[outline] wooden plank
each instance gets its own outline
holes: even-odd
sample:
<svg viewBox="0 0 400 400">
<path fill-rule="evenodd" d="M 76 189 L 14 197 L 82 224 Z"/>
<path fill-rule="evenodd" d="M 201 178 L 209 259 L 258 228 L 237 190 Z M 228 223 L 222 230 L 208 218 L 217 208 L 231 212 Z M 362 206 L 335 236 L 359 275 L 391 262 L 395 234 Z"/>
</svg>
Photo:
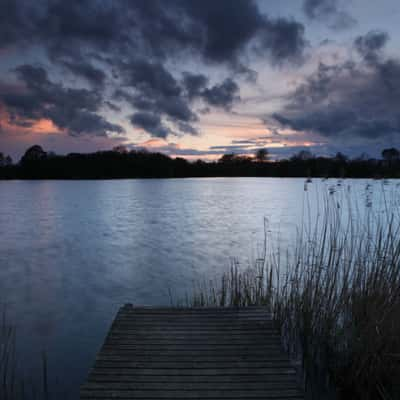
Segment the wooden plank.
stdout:
<svg viewBox="0 0 400 400">
<path fill-rule="evenodd" d="M 237 375 L 250 375 L 248 374 L 257 375 L 280 374 L 291 374 L 295 373 L 294 368 L 288 366 L 284 367 L 279 367 L 275 366 L 270 368 L 266 367 L 260 368 L 222 368 L 219 369 L 215 367 L 211 368 L 193 368 L 189 369 L 171 368 L 159 368 L 155 367 L 151 368 L 142 368 L 116 367 L 116 368 L 96 365 L 96 372 L 107 373 L 118 375 L 122 375 L 139 376 L 143 375 L 162 376 L 178 375 L 183 376 L 201 375 L 205 376 L 228 375 L 232 376 Z"/>
<path fill-rule="evenodd" d="M 202 333 L 190 332 L 186 333 L 182 332 L 173 334 L 168 332 L 160 333 L 149 332 L 146 336 L 145 332 L 144 334 L 129 331 L 115 330 L 108 336 L 110 340 L 119 339 L 124 339 L 133 341 L 147 341 L 158 342 L 156 341 L 165 342 L 163 341 L 173 342 L 186 341 L 184 342 L 192 341 L 201 343 L 203 342 L 230 343 L 245 342 L 254 343 L 254 341 L 259 341 L 263 342 L 268 341 L 280 342 L 280 337 L 271 332 L 238 333 L 232 332 L 232 334 L 226 333 Z"/>
<path fill-rule="evenodd" d="M 264 307 L 188 308 L 157 308 L 145 307 L 137 308 L 127 305 L 120 309 L 114 321 L 93 367 L 89 374 L 87 382 L 81 389 L 81 399 L 144 399 L 148 400 L 165 399 L 200 399 L 214 400 L 223 399 L 278 399 L 303 399 L 303 394 L 298 385 L 296 371 L 286 355 L 282 352 L 279 335 L 274 328 L 270 313 Z"/>
<path fill-rule="evenodd" d="M 143 354 L 150 355 L 154 354 L 161 355 L 192 355 L 196 356 L 203 355 L 217 355 L 221 353 L 225 355 L 262 355 L 277 352 L 282 353 L 281 349 L 277 347 L 275 343 L 269 343 L 262 346 L 254 346 L 250 345 L 240 346 L 236 346 L 228 343 L 228 344 L 212 346 L 206 348 L 202 347 L 197 348 L 192 346 L 184 346 L 186 345 L 174 346 L 148 347 L 137 345 L 130 345 L 132 344 L 115 346 L 107 344 L 103 346 L 102 353 L 114 352 L 112 351 L 136 354 Z"/>
<path fill-rule="evenodd" d="M 226 354 L 207 354 L 205 355 L 201 353 L 185 355 L 187 354 L 173 354 L 173 359 L 176 363 L 192 361 L 194 362 L 201 363 L 207 362 L 208 363 L 221 362 L 219 361 L 228 362 L 246 361 L 253 362 L 267 362 L 270 360 L 281 360 L 290 361 L 284 356 L 278 352 L 271 354 L 242 354 L 238 355 Z M 96 361 L 121 361 L 130 360 L 128 361 L 136 360 L 142 362 L 144 361 L 153 363 L 158 362 L 162 363 L 171 362 L 171 354 L 160 354 L 154 353 L 151 355 L 144 353 L 138 354 L 127 352 L 107 352 L 103 351 L 100 355 L 96 357 Z"/>
<path fill-rule="evenodd" d="M 298 389 L 289 389 L 283 388 L 277 389 L 251 390 L 242 391 L 244 390 L 193 390 L 195 391 L 187 390 L 172 391 L 160 390 L 116 390 L 103 388 L 99 390 L 83 389 L 82 392 L 83 398 L 92 396 L 96 398 L 115 399 L 113 398 L 128 399 L 135 399 L 139 398 L 144 399 L 152 398 L 163 399 L 196 399 L 201 398 L 207 399 L 211 398 L 226 399 L 255 399 L 298 398 L 301 394 Z"/>
<path fill-rule="evenodd" d="M 181 339 L 155 339 L 149 338 L 141 340 L 130 337 L 115 336 L 108 338 L 108 345 L 126 345 L 131 344 L 153 346 L 187 346 L 189 345 L 196 348 L 206 348 L 209 346 L 225 346 L 226 348 L 231 347 L 234 345 L 251 346 L 255 347 L 262 344 L 262 339 L 253 340 L 249 339 L 206 339 L 202 340 L 190 339 L 189 338 L 185 341 Z M 266 340 L 266 343 L 273 344 L 280 346 L 280 340 L 271 338 L 271 339 Z"/>
<path fill-rule="evenodd" d="M 230 312 L 240 313 L 247 314 L 254 311 L 263 312 L 267 312 L 266 306 L 252 306 L 242 307 L 238 306 L 216 307 L 164 307 L 144 306 L 136 307 L 131 304 L 126 304 L 120 308 L 120 312 L 128 311 L 129 313 L 136 314 L 166 313 L 171 313 L 175 315 L 179 315 L 185 313 L 196 313 L 200 314 L 213 313 L 217 312 L 219 314 Z"/>
<path fill-rule="evenodd" d="M 119 319 L 115 322 L 115 326 L 126 326 L 132 329 L 146 329 L 147 327 L 156 328 L 166 327 L 167 328 L 178 329 L 195 327 L 204 328 L 205 330 L 212 329 L 216 329 L 215 330 L 232 328 L 238 330 L 254 330 L 258 328 L 274 328 L 273 322 L 268 320 L 264 321 L 260 321 L 259 319 L 242 321 L 242 320 L 233 321 L 229 318 L 212 320 L 208 318 L 204 318 L 204 321 L 200 319 L 194 319 L 186 320 L 184 317 L 179 320 L 173 320 L 169 319 L 164 321 L 160 319 L 143 321 L 139 320 Z M 252 321 L 251 325 L 248 324 Z"/>
<path fill-rule="evenodd" d="M 282 381 L 260 381 L 258 380 L 254 382 L 238 382 L 234 381 L 218 382 L 207 382 L 207 390 L 213 389 L 222 390 L 244 390 L 248 391 L 255 390 L 277 390 L 282 389 Z M 86 390 L 138 390 L 149 390 L 149 386 L 148 382 L 112 382 L 102 383 L 92 382 L 82 386 Z M 204 382 L 180 382 L 182 381 L 176 382 L 165 381 L 163 382 L 152 382 L 151 390 L 163 390 L 168 391 L 187 390 L 205 390 Z M 290 381 L 286 381 L 284 387 L 287 389 L 298 389 L 297 383 Z"/>
<path fill-rule="evenodd" d="M 276 335 L 276 330 L 271 327 L 266 328 L 261 326 L 259 329 L 250 329 L 246 330 L 236 329 L 228 330 L 230 329 L 204 329 L 190 328 L 171 329 L 154 328 L 145 330 L 141 329 L 133 329 L 130 327 L 122 327 L 119 325 L 114 325 L 111 335 L 124 335 L 122 336 L 133 335 L 138 337 L 145 336 L 153 336 L 157 337 L 162 336 L 166 336 L 179 337 L 183 335 L 193 337 L 199 336 L 200 337 L 212 337 L 216 336 L 221 337 L 226 336 L 231 337 L 244 336 L 248 337 L 259 336 L 265 338 L 265 334 L 279 338 L 279 335 Z"/>
<path fill-rule="evenodd" d="M 287 384 L 295 382 L 294 377 L 296 373 L 288 374 L 276 374 L 254 375 L 228 375 L 208 376 L 196 375 L 158 376 L 142 375 L 139 380 L 132 380 L 132 376 L 128 375 L 121 375 L 103 374 L 99 372 L 96 372 L 91 374 L 87 384 L 98 383 L 104 384 L 113 383 L 122 384 L 139 382 L 149 387 L 149 385 L 161 384 L 176 383 L 182 385 L 193 383 L 198 383 L 202 385 L 211 385 L 230 384 L 249 384 L 254 385 L 261 382 L 270 383 L 281 383 L 285 388 Z"/>
<path fill-rule="evenodd" d="M 122 319 L 135 320 L 154 320 L 159 318 L 164 319 L 180 320 L 181 319 L 188 318 L 189 320 L 198 319 L 200 320 L 205 319 L 222 319 L 227 320 L 229 319 L 236 320 L 240 319 L 245 321 L 248 320 L 255 320 L 255 319 L 268 321 L 272 319 L 270 313 L 266 312 L 251 312 L 247 313 L 237 312 L 226 312 L 216 315 L 215 312 L 209 313 L 202 313 L 190 312 L 173 314 L 170 312 L 154 312 L 146 314 L 142 313 L 136 313 L 122 312 L 118 314 L 118 317 Z"/>
<path fill-rule="evenodd" d="M 180 361 L 180 362 L 171 359 L 167 361 L 147 361 L 143 360 L 137 361 L 128 360 L 119 358 L 119 359 L 106 360 L 99 358 L 96 361 L 97 368 L 107 368 L 142 369 L 172 369 L 176 370 L 187 369 L 238 369 L 246 369 L 250 370 L 254 369 L 271 368 L 286 368 L 290 365 L 288 360 L 282 359 L 255 361 L 252 360 L 248 361 L 227 361 L 223 360 L 203 361 L 196 360 L 192 361 Z"/>
</svg>

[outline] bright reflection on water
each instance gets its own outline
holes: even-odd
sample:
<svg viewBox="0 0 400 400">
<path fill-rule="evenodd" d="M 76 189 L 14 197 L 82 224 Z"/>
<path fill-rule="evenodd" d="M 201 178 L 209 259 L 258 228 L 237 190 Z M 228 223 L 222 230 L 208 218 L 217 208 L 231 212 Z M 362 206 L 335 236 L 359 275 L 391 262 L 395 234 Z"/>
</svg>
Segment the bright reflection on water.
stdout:
<svg viewBox="0 0 400 400">
<path fill-rule="evenodd" d="M 20 364 L 25 366 L 28 375 L 34 375 L 38 365 L 40 351 L 46 350 L 49 361 L 49 373 L 53 382 L 58 379 L 60 390 L 75 398 L 98 349 L 119 306 L 127 302 L 139 305 L 170 305 L 170 292 L 175 300 L 183 297 L 191 289 L 193 281 L 206 277 L 211 279 L 228 267 L 231 258 L 239 258 L 243 264 L 257 257 L 262 248 L 264 217 L 269 219 L 269 227 L 274 233 L 280 232 L 281 244 L 286 245 L 301 221 L 306 192 L 313 211 L 316 207 L 315 193 L 329 193 L 331 187 L 335 188 L 332 197 L 349 186 L 353 194 L 363 202 L 370 201 L 368 182 L 374 187 L 382 188 L 382 182 L 346 180 L 339 187 L 336 180 L 314 180 L 305 192 L 303 179 L 229 178 L 219 179 L 86 181 L 22 181 L 0 182 L 0 302 L 6 304 L 8 316 L 16 324 Z"/>
</svg>

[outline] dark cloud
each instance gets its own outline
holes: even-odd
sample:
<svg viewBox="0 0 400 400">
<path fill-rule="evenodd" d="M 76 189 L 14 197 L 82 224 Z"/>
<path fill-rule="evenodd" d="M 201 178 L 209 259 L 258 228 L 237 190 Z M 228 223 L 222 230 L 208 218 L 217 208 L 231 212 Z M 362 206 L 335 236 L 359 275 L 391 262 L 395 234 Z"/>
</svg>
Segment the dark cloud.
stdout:
<svg viewBox="0 0 400 400">
<path fill-rule="evenodd" d="M 171 130 L 154 125 L 148 132 L 153 136 L 160 137 L 160 132 L 191 134 L 198 134 L 197 130 L 192 124 L 198 120 L 196 113 L 191 108 L 192 102 L 197 99 L 201 99 L 210 106 L 228 109 L 232 106 L 233 102 L 239 98 L 239 86 L 233 79 L 229 78 L 211 87 L 207 87 L 208 79 L 205 75 L 185 72 L 180 82 L 160 63 L 141 59 L 130 62 L 125 62 L 120 68 L 125 89 L 117 89 L 113 96 L 115 100 L 128 102 L 131 106 L 137 110 L 140 116 L 144 113 L 147 117 L 151 114 L 154 123 L 154 116 L 159 115 L 159 119 L 166 118 L 174 125 L 175 129 Z M 151 124 L 136 124 L 147 130 L 145 126 L 151 126 Z"/>
<path fill-rule="evenodd" d="M 154 114 L 147 112 L 137 112 L 131 116 L 131 123 L 135 126 L 139 127 L 150 133 L 153 137 L 165 138 L 171 133 L 169 129 L 162 124 L 161 120 L 159 115 Z"/>
<path fill-rule="evenodd" d="M 251 145 L 257 143 L 254 139 L 240 139 L 238 140 L 231 140 L 232 144 L 237 145 Z"/>
<path fill-rule="evenodd" d="M 105 105 L 110 109 L 115 112 L 120 112 L 121 110 L 121 108 L 112 102 L 110 101 L 105 101 Z"/>
<path fill-rule="evenodd" d="M 341 30 L 350 29 L 354 27 L 357 23 L 356 19 L 351 16 L 351 15 L 344 11 L 338 11 L 332 21 L 330 25 L 330 28 L 336 30 Z"/>
<path fill-rule="evenodd" d="M 229 78 L 221 83 L 212 87 L 208 89 L 204 89 L 201 93 L 202 98 L 210 105 L 215 106 L 227 108 L 231 107 L 233 103 L 238 97 L 239 88 L 235 81 Z"/>
<path fill-rule="evenodd" d="M 116 101 L 127 102 L 138 116 L 142 127 L 150 126 L 149 134 L 162 137 L 169 130 L 164 126 L 172 124 L 174 132 L 195 134 L 198 130 L 192 125 L 198 118 L 192 104 L 200 98 L 206 105 L 228 109 L 238 97 L 239 84 L 230 77 L 209 87 L 210 77 L 188 73 L 179 81 L 168 65 L 194 57 L 200 62 L 214 68 L 222 68 L 230 75 L 237 75 L 254 80 L 256 75 L 246 64 L 256 56 L 268 59 L 275 64 L 300 60 L 306 44 L 304 27 L 293 19 L 273 18 L 261 12 L 255 0 L 205 0 L 201 1 L 171 0 L 167 2 L 160 0 L 83 0 L 79 1 L 49 0 L 34 2 L 27 0 L 3 0 L 0 9 L 0 48 L 39 49 L 45 53 L 55 76 L 68 70 L 72 75 L 88 82 L 93 90 L 78 90 L 50 82 L 45 71 L 17 71 L 28 88 L 26 93 L 5 93 L 2 100 L 10 109 L 15 121 L 22 123 L 17 116 L 33 119 L 46 116 L 59 126 L 75 134 L 91 133 L 122 132 L 122 128 L 107 122 L 99 113 L 102 104 L 115 111 L 119 107 Z M 106 92 L 110 88 L 124 88 L 111 99 Z M 36 77 L 28 77 L 29 73 L 43 74 Z M 65 116 L 60 112 L 63 105 Z M 156 124 L 155 115 L 161 123 Z"/>
<path fill-rule="evenodd" d="M 102 87 L 104 84 L 106 79 L 106 75 L 103 70 L 95 67 L 91 64 L 87 62 L 74 62 L 66 61 L 62 63 L 67 69 L 75 75 L 80 77 L 86 80 L 87 82 L 96 87 Z"/>
<path fill-rule="evenodd" d="M 215 61 L 223 61 L 235 59 L 244 48 L 247 43 L 256 36 L 262 24 L 263 19 L 254 1 L 241 0 L 237 0 L 232 8 L 232 3 L 228 1 L 219 1 L 207 0 L 202 2 L 184 2 L 187 13 L 191 16 L 192 20 L 200 27 L 204 37 L 202 45 L 205 58 Z"/>
<path fill-rule="evenodd" d="M 235 101 L 239 99 L 239 85 L 231 78 L 227 78 L 219 84 L 214 85 L 210 87 L 207 87 L 208 82 L 208 78 L 201 74 L 191 74 L 186 72 L 184 74 L 183 83 L 188 99 L 191 100 L 198 98 L 202 99 L 206 103 L 211 106 L 229 109 Z"/>
<path fill-rule="evenodd" d="M 134 87 L 136 89 L 148 94 L 158 93 L 163 96 L 167 97 L 178 96 L 180 95 L 181 90 L 172 74 L 159 62 L 153 62 L 143 59 L 136 59 L 126 63 L 121 63 L 120 68 L 123 73 L 125 85 Z"/>
<path fill-rule="evenodd" d="M 98 114 L 87 111 L 83 109 L 80 110 L 72 107 L 64 109 L 55 107 L 46 114 L 59 128 L 67 129 L 71 136 L 91 135 L 102 136 L 107 136 L 108 133 L 123 133 L 124 129 L 119 125 L 110 123 Z"/>
<path fill-rule="evenodd" d="M 388 41 L 389 37 L 387 33 L 382 31 L 369 31 L 366 35 L 357 37 L 354 42 L 355 47 L 359 53 L 366 61 L 371 62 L 377 62 L 381 55 L 381 51 L 384 47 Z"/>
<path fill-rule="evenodd" d="M 251 145 L 242 144 L 240 145 L 225 145 L 211 146 L 210 149 L 219 151 L 223 153 L 241 153 L 245 151 L 249 151 L 249 148 L 253 148 L 253 146 Z M 250 150 L 250 151 L 254 151 L 255 150 Z"/>
<path fill-rule="evenodd" d="M 184 134 L 198 135 L 199 133 L 199 131 L 191 125 L 187 123 L 183 122 L 178 122 L 178 128 L 181 133 Z"/>
<path fill-rule="evenodd" d="M 296 21 L 284 18 L 272 19 L 265 18 L 259 40 L 258 44 L 255 47 L 260 55 L 261 54 L 268 53 L 273 63 L 278 64 L 288 61 L 297 63 L 302 60 L 303 52 L 307 44 L 307 43 L 304 37 L 304 26 Z"/>
<path fill-rule="evenodd" d="M 349 14 L 340 7 L 339 0 L 304 0 L 303 9 L 306 15 L 310 19 L 318 19 L 329 23 L 330 28 L 339 30 L 352 28 L 357 23 L 355 19 Z"/>
<path fill-rule="evenodd" d="M 152 152 L 158 152 L 163 153 L 168 155 L 179 156 L 198 156 L 201 158 L 202 156 L 219 155 L 222 153 L 216 150 L 201 150 L 190 148 L 181 148 L 178 144 L 174 143 L 165 143 L 167 144 L 162 144 L 158 146 L 154 146 L 148 147 L 148 150 Z M 128 147 L 130 148 L 140 150 L 147 147 L 140 144 L 138 145 L 132 145 Z"/>
<path fill-rule="evenodd" d="M 174 96 L 169 98 L 165 97 L 159 98 L 155 103 L 156 110 L 162 111 L 164 113 L 173 121 L 180 122 L 185 122 L 196 121 L 199 119 L 196 115 L 189 107 L 189 106 L 183 97 Z"/>
<path fill-rule="evenodd" d="M 166 143 L 168 144 L 157 146 L 152 146 L 147 149 L 150 151 L 163 153 L 172 156 L 194 157 L 203 158 L 210 156 L 217 158 L 225 154 L 231 154 L 231 153 L 250 156 L 255 154 L 259 149 L 265 149 L 265 147 L 234 146 L 230 145 L 222 146 L 213 146 L 205 150 L 200 150 L 192 148 L 183 148 L 175 143 Z M 320 151 L 325 149 L 320 145 L 313 146 L 289 146 L 269 148 L 268 151 L 271 159 L 275 159 L 286 158 L 298 153 L 300 151 L 322 152 Z M 143 145 L 134 145 L 129 147 L 137 150 L 143 149 Z"/>
<path fill-rule="evenodd" d="M 192 99 L 199 96 L 201 92 L 205 89 L 207 85 L 209 80 L 205 75 L 201 74 L 194 74 L 189 72 L 185 72 L 183 75 L 183 86 L 185 87 L 187 94 L 188 99 Z"/>
<path fill-rule="evenodd" d="M 2 0 L 0 8 L 0 48 L 3 48 L 13 46 L 17 43 L 27 41 L 29 37 L 36 36 L 36 32 L 41 28 L 35 24 L 39 18 L 38 6 L 28 0 L 23 1 L 9 0 Z"/>
<path fill-rule="evenodd" d="M 199 54 L 204 60 L 216 63 L 237 63 L 250 44 L 262 38 L 266 50 L 277 43 L 284 43 L 284 47 L 293 49 L 296 55 L 305 45 L 301 25 L 292 21 L 282 19 L 274 20 L 261 13 L 256 2 L 252 0 L 217 0 L 190 1 L 182 0 L 171 0 L 167 2 L 160 0 L 143 0 L 135 1 L 123 0 L 116 2 L 112 0 L 83 0 L 79 2 L 67 2 L 60 0 L 33 2 L 26 0 L 3 0 L 0 18 L 0 45 L 9 46 L 24 42 L 33 41 L 45 45 L 53 57 L 74 51 L 78 48 L 86 49 L 91 48 L 114 54 L 122 54 L 127 51 L 147 57 L 165 59 L 180 52 L 191 52 Z M 293 55 L 286 52 L 278 52 L 274 48 L 271 55 L 285 58 Z M 286 40 L 295 43 L 299 47 L 287 46 Z M 293 32 L 300 37 L 293 40 Z M 273 38 L 266 41 L 266 37 Z"/>
<path fill-rule="evenodd" d="M 78 2 L 66 2 L 62 0 L 46 0 L 41 3 L 41 16 L 32 22 L 36 27 L 35 36 L 40 43 L 44 43 L 53 57 L 62 56 L 65 52 L 68 56 L 80 50 L 82 46 L 94 48 L 101 50 L 109 50 L 123 47 L 129 40 L 125 29 L 129 21 L 129 14 L 124 12 L 125 6 L 123 1 L 116 3 L 110 0 L 82 0 Z M 21 0 L 14 0 L 18 2 Z"/>
<path fill-rule="evenodd" d="M 123 127 L 111 123 L 96 113 L 103 104 L 102 98 L 98 92 L 85 89 L 78 89 L 66 88 L 60 84 L 53 83 L 48 78 L 47 72 L 42 66 L 22 65 L 14 70 L 20 82 L 25 87 L 21 90 L 5 90 L 0 93 L 0 101 L 5 105 L 10 116 L 10 122 L 28 125 L 42 118 L 49 119 L 57 126 L 74 136 L 83 135 L 91 135 L 104 136 L 108 133 L 123 133 Z"/>
<path fill-rule="evenodd" d="M 120 88 L 118 88 L 113 92 L 112 97 L 112 99 L 119 102 L 124 101 L 128 102 L 129 103 L 134 101 L 134 97 L 129 93 L 125 90 Z"/>
<path fill-rule="evenodd" d="M 155 122 L 154 118 L 157 114 L 160 124 L 162 116 L 168 119 L 178 128 L 185 127 L 185 133 L 193 133 L 198 131 L 189 124 L 198 120 L 198 116 L 190 109 L 190 103 L 179 83 L 167 69 L 160 63 L 142 59 L 140 60 L 133 60 L 120 66 L 122 74 L 124 85 L 127 89 L 123 90 L 119 89 L 114 94 L 115 99 L 121 99 L 127 102 L 138 111 L 139 119 L 147 121 L 143 123 L 134 122 L 145 129 L 149 126 L 148 132 L 153 135 L 162 138 L 165 132 L 172 132 L 165 128 L 149 123 L 150 115 L 153 123 Z"/>
<path fill-rule="evenodd" d="M 292 93 L 287 96 L 288 102 L 282 110 L 272 116 L 272 121 L 295 130 L 313 132 L 323 136 L 345 140 L 349 143 L 360 138 L 373 140 L 378 137 L 388 139 L 400 133 L 400 113 L 398 106 L 400 99 L 400 60 L 379 58 L 376 53 L 383 45 L 386 40 L 384 35 L 377 41 L 370 40 L 372 36 L 369 34 L 363 38 L 357 40 L 363 50 L 367 49 L 367 55 L 371 49 L 375 58 L 372 64 L 368 57 L 357 63 L 349 61 L 338 65 L 330 66 L 321 63 L 316 71 L 310 76 Z"/>
<path fill-rule="evenodd" d="M 323 17 L 328 16 L 337 12 L 338 8 L 338 0 L 304 0 L 303 7 L 305 13 L 310 19 L 314 19 Z"/>
<path fill-rule="evenodd" d="M 251 145 L 256 146 L 265 146 L 263 147 L 273 144 L 283 144 L 284 141 L 290 141 L 290 138 L 280 135 L 282 134 L 276 133 L 272 133 L 266 136 L 259 136 L 251 138 L 245 139 L 239 139 L 233 140 L 231 141 L 232 145 L 243 145 L 247 146 Z"/>
<path fill-rule="evenodd" d="M 276 20 L 270 19 L 261 13 L 255 1 L 251 0 L 237 0 L 233 3 L 229 0 L 210 0 L 196 1 L 172 0 L 167 3 L 155 0 L 144 2 L 134 2 L 133 11 L 138 18 L 136 19 L 139 35 L 142 39 L 142 47 L 148 49 L 154 54 L 165 57 L 172 52 L 181 51 L 192 51 L 201 55 L 205 60 L 215 63 L 229 63 L 240 66 L 239 60 L 243 54 L 247 52 L 249 45 L 262 39 L 263 47 L 267 55 L 269 48 L 277 43 L 284 43 L 286 48 L 291 47 L 296 55 L 304 49 L 305 42 L 300 24 L 282 19 Z M 292 58 L 292 54 L 285 52 L 279 53 L 274 49 L 270 52 L 273 57 Z M 299 46 L 293 49 L 293 44 L 287 46 L 287 40 Z M 299 36 L 293 41 L 293 32 Z M 295 25 L 299 28 L 292 30 Z M 286 21 L 287 25 L 282 24 Z"/>
</svg>

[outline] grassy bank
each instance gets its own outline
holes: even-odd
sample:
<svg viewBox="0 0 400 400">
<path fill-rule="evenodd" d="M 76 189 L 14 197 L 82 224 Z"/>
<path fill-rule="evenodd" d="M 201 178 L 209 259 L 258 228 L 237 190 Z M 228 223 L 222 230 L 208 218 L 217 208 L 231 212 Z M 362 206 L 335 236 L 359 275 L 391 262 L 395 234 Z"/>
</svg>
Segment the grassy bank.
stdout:
<svg viewBox="0 0 400 400">
<path fill-rule="evenodd" d="M 298 230 L 295 242 L 284 248 L 270 235 L 266 221 L 264 254 L 246 269 L 235 262 L 219 281 L 207 282 L 197 287 L 191 303 L 195 305 L 266 305 L 270 308 L 277 325 L 281 331 L 285 347 L 293 359 L 301 365 L 306 389 L 311 398 L 368 399 L 397 399 L 399 395 L 398 386 L 400 375 L 400 225 L 396 198 L 389 199 L 383 197 L 375 209 L 368 196 L 364 205 L 354 204 L 351 195 L 339 198 L 332 191 L 324 199 L 319 210 L 312 210 L 309 202 L 305 202 L 304 223 Z"/>
</svg>

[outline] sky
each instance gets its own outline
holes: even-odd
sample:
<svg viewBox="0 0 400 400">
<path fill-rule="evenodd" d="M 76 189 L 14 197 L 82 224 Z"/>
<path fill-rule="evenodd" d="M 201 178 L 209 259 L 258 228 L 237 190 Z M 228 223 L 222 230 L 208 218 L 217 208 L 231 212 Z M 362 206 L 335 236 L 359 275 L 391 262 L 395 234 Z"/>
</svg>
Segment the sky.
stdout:
<svg viewBox="0 0 400 400">
<path fill-rule="evenodd" d="M 0 0 L 0 151 L 18 160 L 28 147 L 39 143 L 45 150 L 61 154 L 107 150 L 122 144 L 130 149 L 143 148 L 189 159 L 214 160 L 226 153 L 253 154 L 260 148 L 267 148 L 273 159 L 285 158 L 305 148 L 317 155 L 330 156 L 340 152 L 352 157 L 365 153 L 378 158 L 383 148 L 400 146 L 400 24 L 400 3 L 395 0 L 369 2 L 362 0 L 174 0 Z"/>
</svg>

